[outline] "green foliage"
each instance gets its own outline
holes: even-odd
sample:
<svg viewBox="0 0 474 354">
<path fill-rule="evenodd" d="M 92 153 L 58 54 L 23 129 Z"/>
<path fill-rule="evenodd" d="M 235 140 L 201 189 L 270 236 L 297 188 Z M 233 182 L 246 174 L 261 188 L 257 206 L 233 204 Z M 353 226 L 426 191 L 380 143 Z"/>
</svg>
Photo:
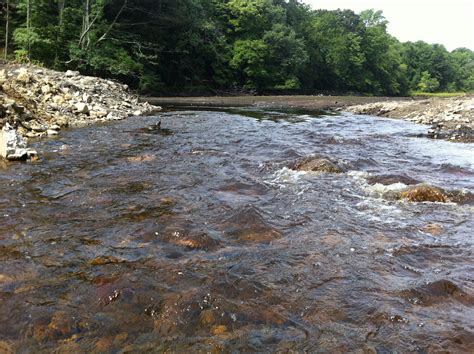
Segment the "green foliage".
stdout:
<svg viewBox="0 0 474 354">
<path fill-rule="evenodd" d="M 423 71 L 425 72 L 422 72 L 420 80 L 418 84 L 418 88 L 423 92 L 434 92 L 438 89 L 440 85 L 438 80 L 436 78 L 432 77 L 428 71 Z"/>
<path fill-rule="evenodd" d="M 363 11 L 359 14 L 360 18 L 364 24 L 367 28 L 377 27 L 381 28 L 385 30 L 388 23 L 388 22 L 383 15 L 383 14 L 382 10 L 376 11 L 372 9 L 368 9 L 370 10 L 365 10 Z"/>
<path fill-rule="evenodd" d="M 436 93 L 428 92 L 424 92 L 416 91 L 414 92 L 410 92 L 410 96 L 427 97 L 438 97 L 442 98 L 455 97 L 461 97 L 466 95 L 466 93 L 464 92 L 434 92 Z"/>
<path fill-rule="evenodd" d="M 15 51 L 15 61 L 18 63 L 28 63 L 29 61 L 28 55 L 28 51 L 23 49 L 19 49 Z"/>
<path fill-rule="evenodd" d="M 459 48 L 450 53 L 441 45 L 431 45 L 423 42 L 401 43 L 387 33 L 387 21 L 381 11 L 367 10 L 357 14 L 349 10 L 315 11 L 298 0 L 10 0 L 10 50 L 20 62 L 34 61 L 59 70 L 77 69 L 87 74 L 116 78 L 148 93 L 166 93 L 168 89 L 179 90 L 227 89 L 241 87 L 257 90 L 261 92 L 281 90 L 356 92 L 374 95 L 404 95 L 410 91 L 474 91 L 474 52 L 465 48 Z M 0 46 L 4 40 L 6 16 L 4 7 L 0 6 Z"/>
<path fill-rule="evenodd" d="M 235 42 L 233 50 L 233 56 L 230 63 L 231 67 L 239 72 L 242 78 L 245 88 L 258 88 L 265 87 L 270 78 L 270 75 L 266 68 L 266 61 L 268 57 L 268 47 L 263 40 L 239 40 Z"/>
</svg>

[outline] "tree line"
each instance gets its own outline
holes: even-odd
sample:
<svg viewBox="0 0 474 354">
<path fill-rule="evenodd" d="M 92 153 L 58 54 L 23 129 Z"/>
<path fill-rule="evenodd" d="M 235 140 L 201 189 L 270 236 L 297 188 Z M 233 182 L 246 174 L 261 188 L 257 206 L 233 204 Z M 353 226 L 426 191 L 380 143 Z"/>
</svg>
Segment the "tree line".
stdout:
<svg viewBox="0 0 474 354">
<path fill-rule="evenodd" d="M 5 56 L 21 62 L 31 62 L 57 69 L 76 69 L 86 74 L 118 79 L 146 92 L 159 94 L 183 91 L 196 93 L 246 89 L 261 92 L 311 93 L 318 92 L 361 93 L 377 95 L 404 95 L 412 91 L 474 91 L 474 51 L 462 47 L 449 53 L 443 45 L 420 42 L 401 43 L 387 32 L 387 22 L 381 11 L 367 10 L 357 14 L 350 10 L 313 10 L 299 0 L 0 0 L 0 42 Z"/>
</svg>

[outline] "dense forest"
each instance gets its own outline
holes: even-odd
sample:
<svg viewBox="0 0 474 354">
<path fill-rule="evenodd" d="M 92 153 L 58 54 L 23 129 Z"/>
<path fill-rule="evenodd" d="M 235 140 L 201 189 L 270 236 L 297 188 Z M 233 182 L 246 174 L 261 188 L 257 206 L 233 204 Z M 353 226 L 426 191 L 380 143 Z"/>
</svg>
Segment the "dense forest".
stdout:
<svg viewBox="0 0 474 354">
<path fill-rule="evenodd" d="M 299 0 L 1 0 L 0 41 L 4 56 L 22 62 L 31 62 L 57 69 L 77 69 L 84 73 L 118 79 L 148 93 L 160 94 L 182 92 L 193 93 L 252 90 L 262 93 L 314 93 L 318 92 L 361 93 L 376 95 L 403 95 L 413 91 L 433 92 L 438 91 L 474 91 L 474 52 L 462 47 L 449 53 L 442 45 L 419 42 L 402 43 L 387 33 L 387 21 L 380 11 L 368 10 L 357 14 L 349 10 L 313 10 Z"/>
</svg>

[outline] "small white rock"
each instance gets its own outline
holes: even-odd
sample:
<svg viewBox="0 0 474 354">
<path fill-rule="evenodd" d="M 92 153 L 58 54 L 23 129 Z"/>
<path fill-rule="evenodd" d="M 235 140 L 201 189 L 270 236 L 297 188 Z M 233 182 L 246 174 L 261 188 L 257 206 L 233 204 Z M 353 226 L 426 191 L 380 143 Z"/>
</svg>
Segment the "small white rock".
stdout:
<svg viewBox="0 0 474 354">
<path fill-rule="evenodd" d="M 20 68 L 18 71 L 17 80 L 20 81 L 27 83 L 30 81 L 31 77 L 26 68 Z"/>
<path fill-rule="evenodd" d="M 47 94 L 51 92 L 51 86 L 47 85 L 43 85 L 41 88 L 41 92 L 44 94 Z"/>
<path fill-rule="evenodd" d="M 74 106 L 78 113 L 88 114 L 89 113 L 89 109 L 87 105 L 87 104 L 80 102 L 78 104 L 77 102 Z"/>
<path fill-rule="evenodd" d="M 48 129 L 47 131 L 47 135 L 49 136 L 53 136 L 58 135 L 58 131 L 52 129 Z"/>
<path fill-rule="evenodd" d="M 79 72 L 77 71 L 67 70 L 65 74 L 66 77 L 74 77 L 79 75 Z"/>
</svg>

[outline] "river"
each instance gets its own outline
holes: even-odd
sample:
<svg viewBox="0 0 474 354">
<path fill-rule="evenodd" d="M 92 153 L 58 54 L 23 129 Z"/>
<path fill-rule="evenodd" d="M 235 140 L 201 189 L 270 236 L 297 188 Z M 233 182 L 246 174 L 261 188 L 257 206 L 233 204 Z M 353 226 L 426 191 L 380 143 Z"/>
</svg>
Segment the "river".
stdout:
<svg viewBox="0 0 474 354">
<path fill-rule="evenodd" d="M 143 117 L 62 132 L 59 137 L 34 142 L 33 146 L 43 158 L 38 163 L 0 165 L 0 351 L 39 352 L 61 351 L 78 352 L 196 351 L 215 352 L 227 351 L 394 352 L 470 351 L 474 346 L 474 305 L 473 204 L 410 203 L 386 197 L 388 191 L 404 187 L 398 183 L 390 185 L 370 184 L 370 178 L 382 175 L 401 175 L 448 189 L 474 192 L 474 145 L 431 140 L 423 136 L 427 128 L 404 121 L 361 116 L 295 111 L 269 111 L 253 109 L 166 110 L 154 117 Z M 289 168 L 298 160 L 311 155 L 329 156 L 348 171 L 341 174 L 299 172 Z M 161 119 L 161 129 L 154 128 Z"/>
</svg>

